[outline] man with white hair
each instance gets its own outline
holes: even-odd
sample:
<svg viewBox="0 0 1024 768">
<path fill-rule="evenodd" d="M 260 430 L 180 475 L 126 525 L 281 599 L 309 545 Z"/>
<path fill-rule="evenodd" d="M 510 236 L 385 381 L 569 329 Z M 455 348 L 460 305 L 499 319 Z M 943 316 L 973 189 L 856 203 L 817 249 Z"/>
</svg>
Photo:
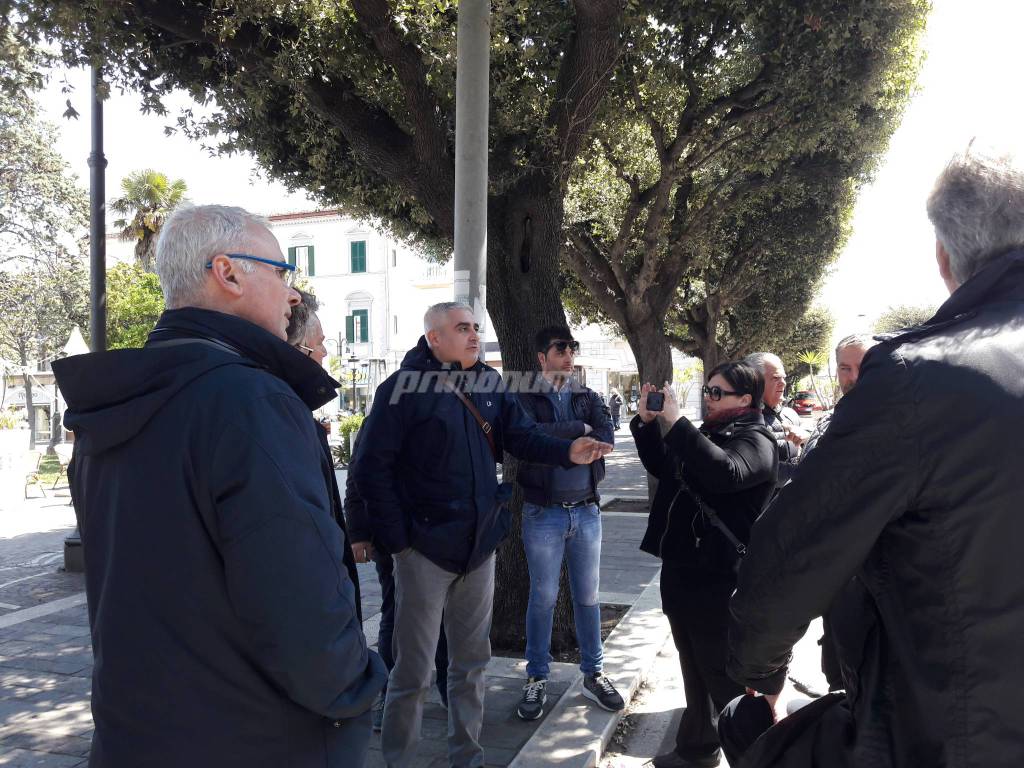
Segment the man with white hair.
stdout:
<svg viewBox="0 0 1024 768">
<path fill-rule="evenodd" d="M 95 731 L 89 763 L 93 768 L 209 766 L 362 766 L 370 739 L 369 710 L 386 677 L 382 662 L 367 647 L 360 625 L 355 569 L 343 532 L 332 467 L 310 411 L 333 398 L 336 384 L 315 361 L 285 342 L 290 311 L 300 298 L 290 284 L 294 273 L 264 221 L 236 207 L 184 205 L 166 220 L 157 247 L 157 267 L 167 307 L 143 348 L 77 356 L 56 362 L 53 368 L 69 406 L 64 422 L 77 435 L 69 478 L 83 542 L 90 623 L 95 661 L 92 702 Z"/>
<path fill-rule="evenodd" d="M 866 355 L 855 387 L 839 401 L 828 430 L 775 502 L 755 524 L 731 605 L 730 672 L 736 681 L 768 697 L 769 705 L 783 686 L 792 647 L 813 617 L 829 607 L 847 693 L 817 700 L 768 731 L 745 752 L 742 766 L 873 766 L 887 768 L 1020 765 L 1024 757 L 1023 669 L 1019 646 L 1024 633 L 1024 579 L 1019 550 L 1024 533 L 1019 437 L 1024 431 L 1024 169 L 1007 159 L 969 150 L 946 166 L 928 200 L 927 211 L 935 230 L 938 271 L 952 295 L 926 324 L 888 335 Z"/>
<path fill-rule="evenodd" d="M 382 727 L 382 753 L 387 766 L 410 766 L 416 756 L 424 699 L 428 690 L 442 616 L 448 644 L 448 761 L 455 768 L 475 768 L 485 763 L 479 739 L 483 718 L 484 670 L 490 658 L 489 635 L 493 602 L 495 550 L 509 528 L 510 514 L 504 504 L 512 492 L 496 480 L 496 465 L 506 450 L 519 459 L 567 467 L 591 463 L 611 451 L 612 446 L 587 437 L 565 440 L 548 436 L 526 414 L 514 393 L 504 391 L 498 372 L 479 361 L 480 345 L 479 327 L 468 305 L 446 302 L 429 308 L 424 319 L 425 334 L 405 357 L 401 369 L 378 387 L 371 411 L 361 431 L 352 473 L 365 505 L 375 544 L 393 555 L 396 589 L 393 646 L 396 659 L 389 678 Z"/>
<path fill-rule="evenodd" d="M 765 425 L 774 433 L 779 454 L 779 469 L 776 483 L 779 488 L 789 482 L 799 462 L 801 448 L 810 433 L 801 426 L 800 418 L 792 408 L 782 405 L 787 382 L 786 373 L 782 360 L 775 354 L 768 352 L 755 352 L 747 356 L 744 361 L 761 371 L 765 381 L 762 411 Z"/>
</svg>

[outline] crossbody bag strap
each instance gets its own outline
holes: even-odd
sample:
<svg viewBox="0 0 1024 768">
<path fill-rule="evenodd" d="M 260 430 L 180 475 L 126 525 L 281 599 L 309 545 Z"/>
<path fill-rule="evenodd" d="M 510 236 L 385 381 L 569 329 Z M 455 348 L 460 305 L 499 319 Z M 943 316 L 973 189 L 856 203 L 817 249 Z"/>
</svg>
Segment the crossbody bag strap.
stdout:
<svg viewBox="0 0 1024 768">
<path fill-rule="evenodd" d="M 501 459 L 499 458 L 494 439 L 492 425 L 484 419 L 477 408 L 467 396 L 452 383 L 450 379 L 445 379 L 444 384 L 463 404 L 470 412 L 482 430 L 486 438 L 492 454 L 496 462 L 500 463 Z"/>
<path fill-rule="evenodd" d="M 681 479 L 681 484 L 695 501 L 700 511 L 707 516 L 710 523 L 720 531 L 734 548 L 737 553 L 741 558 L 745 556 L 747 549 L 746 545 L 741 542 L 723 521 L 715 510 L 702 499 L 685 481 Z"/>
</svg>

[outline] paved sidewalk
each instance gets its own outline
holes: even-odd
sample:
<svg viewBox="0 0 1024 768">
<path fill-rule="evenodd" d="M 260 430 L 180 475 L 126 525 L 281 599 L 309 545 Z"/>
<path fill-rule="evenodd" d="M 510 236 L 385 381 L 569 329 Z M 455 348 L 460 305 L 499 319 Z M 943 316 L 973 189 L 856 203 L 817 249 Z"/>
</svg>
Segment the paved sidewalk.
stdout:
<svg viewBox="0 0 1024 768">
<path fill-rule="evenodd" d="M 4 768 L 85 766 L 92 733 L 89 696 L 92 661 L 82 574 L 61 573 L 63 539 L 74 528 L 74 512 L 67 504 L 67 489 L 50 494 L 49 498 L 24 501 L 20 478 L 0 464 L 0 765 Z M 603 602 L 632 604 L 657 577 L 660 567 L 656 559 L 638 551 L 647 516 L 628 513 L 606 513 L 601 577 Z M 488 667 L 483 739 L 488 765 L 507 766 L 544 721 L 522 722 L 513 714 L 525 676 L 524 660 L 495 658 Z M 446 715 L 432 688 L 425 714 L 418 766 L 430 767 L 446 765 Z M 606 495 L 633 494 L 633 474 L 643 486 L 647 483 L 632 451 L 632 441 L 625 426 L 617 435 L 618 449 L 610 465 Z M 368 642 L 375 644 L 379 623 L 380 591 L 372 565 L 359 565 Z M 571 691 L 573 708 L 579 706 L 576 665 L 553 663 L 547 714 Z M 384 765 L 379 752 L 379 737 L 374 737 L 370 766 Z"/>
</svg>

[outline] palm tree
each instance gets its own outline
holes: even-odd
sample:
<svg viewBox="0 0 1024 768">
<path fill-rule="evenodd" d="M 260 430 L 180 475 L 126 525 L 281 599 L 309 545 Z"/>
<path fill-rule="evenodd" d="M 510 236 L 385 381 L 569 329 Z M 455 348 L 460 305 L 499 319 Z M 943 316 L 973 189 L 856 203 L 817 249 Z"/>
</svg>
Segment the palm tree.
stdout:
<svg viewBox="0 0 1024 768">
<path fill-rule="evenodd" d="M 818 350 L 806 350 L 799 354 L 797 359 L 803 364 L 807 366 L 810 373 L 811 385 L 820 403 L 826 408 L 831 408 L 833 404 L 831 395 L 828 399 L 823 397 L 819 387 L 815 368 L 820 368 L 828 364 L 828 356 L 825 352 Z"/>
<path fill-rule="evenodd" d="M 111 209 L 124 217 L 115 221 L 115 226 L 121 229 L 120 238 L 125 241 L 135 241 L 136 261 L 148 272 L 154 271 L 156 236 L 168 214 L 183 200 L 187 190 L 186 181 L 179 179 L 171 182 L 165 174 L 149 169 L 130 173 L 121 182 L 122 196 L 110 202 Z"/>
</svg>

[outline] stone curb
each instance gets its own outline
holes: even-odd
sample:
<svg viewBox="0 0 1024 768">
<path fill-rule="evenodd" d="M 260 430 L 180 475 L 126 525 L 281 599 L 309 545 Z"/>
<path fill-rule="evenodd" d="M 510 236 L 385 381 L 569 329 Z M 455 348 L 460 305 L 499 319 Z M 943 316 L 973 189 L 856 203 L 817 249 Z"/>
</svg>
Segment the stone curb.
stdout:
<svg viewBox="0 0 1024 768">
<path fill-rule="evenodd" d="M 510 764 L 508 768 L 542 768 L 553 765 L 574 768 L 593 768 L 601 757 L 625 712 L 607 712 L 583 696 L 582 674 L 577 673 L 570 686 Z M 670 636 L 670 627 L 661 609 L 659 573 L 644 590 L 604 643 L 605 671 L 628 704 L 652 668 L 660 651 Z"/>
<path fill-rule="evenodd" d="M 613 504 L 620 501 L 628 501 L 626 502 L 639 501 L 648 502 L 650 497 L 646 494 L 619 494 L 614 496 L 602 497 L 599 507 L 602 511 Z M 631 515 L 638 514 L 630 512 Z"/>
</svg>

